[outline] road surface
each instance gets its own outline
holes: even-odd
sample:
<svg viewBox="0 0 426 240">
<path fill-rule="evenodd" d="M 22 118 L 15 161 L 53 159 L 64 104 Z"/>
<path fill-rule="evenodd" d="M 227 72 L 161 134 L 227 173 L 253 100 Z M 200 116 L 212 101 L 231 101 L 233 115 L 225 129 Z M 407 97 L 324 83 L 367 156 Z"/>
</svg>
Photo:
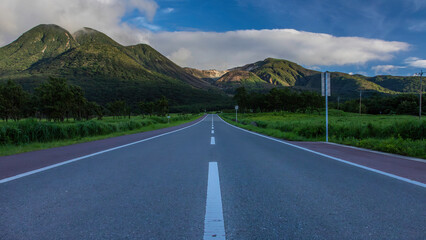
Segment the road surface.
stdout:
<svg viewBox="0 0 426 240">
<path fill-rule="evenodd" d="M 240 130 L 225 123 L 216 115 L 208 115 L 205 119 L 189 127 L 123 147 L 101 153 L 20 177 L 5 179 L 0 183 L 0 239 L 212 239 L 424 239 L 426 231 L 426 187 L 414 184 L 358 167 Z"/>
</svg>

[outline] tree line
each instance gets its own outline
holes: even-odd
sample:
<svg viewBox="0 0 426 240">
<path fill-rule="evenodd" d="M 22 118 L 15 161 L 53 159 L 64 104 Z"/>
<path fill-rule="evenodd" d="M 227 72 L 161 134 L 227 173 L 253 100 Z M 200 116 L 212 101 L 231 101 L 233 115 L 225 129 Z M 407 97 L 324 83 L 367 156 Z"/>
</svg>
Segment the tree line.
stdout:
<svg viewBox="0 0 426 240">
<path fill-rule="evenodd" d="M 105 115 L 117 117 L 132 116 L 132 111 L 148 115 L 167 115 L 169 110 L 168 99 L 163 96 L 161 99 L 151 102 L 140 102 L 137 108 L 132 107 L 122 100 L 117 100 L 102 106 L 92 101 L 87 100 L 81 87 L 67 83 L 67 79 L 55 78 L 50 77 L 47 81 L 42 83 L 31 93 L 23 89 L 22 86 L 11 80 L 5 82 L 0 84 L 0 118 L 6 121 L 11 120 L 19 121 L 21 118 L 34 117 L 32 118 L 46 119 L 49 121 L 64 121 L 68 119 L 73 119 L 78 120 L 96 118 L 101 119 Z"/>
<path fill-rule="evenodd" d="M 360 107 L 360 99 L 355 99 L 346 101 L 342 104 L 339 105 L 335 102 L 331 103 L 333 107 L 347 112 L 353 112 L 358 113 L 361 109 L 361 113 L 374 114 L 392 114 L 415 115 L 419 115 L 419 95 L 410 94 L 387 95 L 375 93 L 365 98 L 362 98 Z M 425 94 L 423 94 L 422 101 L 422 112 L 425 112 L 425 104 L 426 106 Z"/>
<path fill-rule="evenodd" d="M 280 89 L 276 88 L 272 89 L 267 93 L 248 92 L 244 87 L 236 88 L 234 99 L 240 107 L 240 111 L 261 112 L 279 111 L 298 112 L 308 112 L 319 111 L 325 107 L 325 101 L 323 96 L 316 92 L 290 90 L 289 88 Z M 415 115 L 419 115 L 419 96 L 414 94 L 407 94 L 389 95 L 377 93 L 373 93 L 362 99 L 361 104 L 359 99 L 353 99 L 340 103 L 335 100 L 329 102 L 329 107 L 347 112 L 361 113 L 376 114 L 394 114 Z M 422 112 L 425 112 L 426 100 L 426 95 L 422 96 Z"/>
<path fill-rule="evenodd" d="M 273 88 L 267 93 L 248 92 L 244 87 L 238 87 L 235 92 L 234 99 L 239 106 L 240 111 L 260 112 L 281 111 L 297 112 L 298 111 L 308 112 L 317 111 L 319 109 L 324 107 L 323 97 L 319 94 L 315 92 L 305 91 L 298 92 L 287 88 L 283 89 Z"/>
</svg>

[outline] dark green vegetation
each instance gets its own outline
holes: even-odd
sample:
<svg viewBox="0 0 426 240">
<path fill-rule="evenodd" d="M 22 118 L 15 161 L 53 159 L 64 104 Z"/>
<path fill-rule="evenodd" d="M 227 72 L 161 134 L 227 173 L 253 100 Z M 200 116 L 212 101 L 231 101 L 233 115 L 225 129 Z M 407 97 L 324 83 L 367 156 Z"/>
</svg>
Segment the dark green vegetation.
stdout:
<svg viewBox="0 0 426 240">
<path fill-rule="evenodd" d="M 29 93 L 23 90 L 22 86 L 11 80 L 3 84 L 0 83 L 0 117 L 5 121 L 12 119 L 16 121 L 24 117 L 45 118 L 49 121 L 51 120 L 58 121 L 63 121 L 69 118 L 73 118 L 80 120 L 84 118 L 87 120 L 94 117 L 102 118 L 104 112 L 101 106 L 94 102 L 89 102 L 84 96 L 83 90 L 77 86 L 68 84 L 65 79 L 50 78 L 48 81 L 42 83 L 35 89 L 34 94 Z"/>
<path fill-rule="evenodd" d="M 27 117 L 57 121 L 63 121 L 70 118 L 78 120 L 86 119 L 87 120 L 96 117 L 101 120 L 104 115 L 112 116 L 116 118 L 125 117 L 129 117 L 133 114 L 152 115 L 164 116 L 169 113 L 169 100 L 163 96 L 158 100 L 150 102 L 138 102 L 138 108 L 134 110 L 123 100 L 119 100 L 106 104 L 106 106 L 101 106 L 94 102 L 89 102 L 84 96 L 83 90 L 78 86 L 70 84 L 64 79 L 50 78 L 48 81 L 41 84 L 36 88 L 34 94 L 24 91 L 20 85 L 10 80 L 3 84 L 0 83 L 0 117 L 6 122 L 10 119 L 17 121 L 22 118 Z"/>
<path fill-rule="evenodd" d="M 361 113 L 376 114 L 400 114 L 413 115 L 418 116 L 419 112 L 419 95 L 409 94 L 387 95 L 374 93 L 370 95 L 366 98 L 364 97 L 361 101 Z M 350 112 L 359 113 L 360 109 L 359 99 L 355 99 L 353 100 L 349 100 L 340 105 L 334 101 L 330 105 L 331 107 L 342 110 L 346 112 Z M 426 99 L 425 101 L 426 94 L 423 94 L 422 101 L 422 115 L 426 115 Z"/>
<path fill-rule="evenodd" d="M 325 107 L 325 102 L 324 98 L 316 92 L 303 91 L 287 88 L 282 89 L 278 88 L 273 88 L 267 93 L 259 93 L 253 90 L 249 91 L 244 87 L 240 87 L 235 90 L 234 99 L 240 107 L 242 112 L 259 112 L 282 111 L 296 112 L 305 113 L 318 112 Z M 419 110 L 419 96 L 412 94 L 403 94 L 389 95 L 376 93 L 372 93 L 362 99 L 360 104 L 360 98 L 356 99 L 338 102 L 334 101 L 329 101 L 329 107 L 347 112 L 377 114 L 401 114 L 414 115 L 418 116 Z M 426 94 L 422 99 L 422 109 L 424 114 L 426 107 Z"/>
<path fill-rule="evenodd" d="M 66 78 L 73 84 L 81 87 L 89 101 L 93 101 L 101 105 L 118 100 L 123 100 L 133 108 L 137 108 L 138 103 L 142 101 L 154 101 L 164 95 L 168 99 L 171 106 L 180 106 L 176 109 L 184 111 L 198 111 L 205 108 L 211 103 L 219 105 L 227 104 L 229 100 L 220 90 L 212 86 L 207 82 L 191 75 L 149 46 L 144 44 L 124 47 L 104 34 L 92 29 L 85 28 L 72 35 L 64 29 L 54 25 L 39 25 L 24 34 L 14 42 L 0 49 L 0 82 L 10 79 L 23 85 L 23 88 L 31 92 L 50 77 L 61 78 Z"/>
<path fill-rule="evenodd" d="M 392 153 L 422 158 L 426 159 L 426 120 L 421 121 L 412 116 L 378 115 L 362 115 L 335 110 L 331 110 L 329 116 L 329 141 Z M 230 113 L 222 114 L 222 117 L 229 122 L 243 128 L 271 136 L 288 140 L 303 141 L 325 141 L 325 117 L 324 112 L 313 114 L 293 113 L 281 112 L 239 114 L 238 119 L 240 123 L 235 123 L 235 113 Z"/>
<path fill-rule="evenodd" d="M 279 111 L 302 112 L 310 112 L 317 111 L 324 106 L 323 97 L 316 92 L 304 91 L 294 91 L 288 88 L 284 89 L 273 88 L 267 93 L 248 92 L 243 86 L 236 89 L 236 93 L 234 96 L 234 100 L 238 103 L 241 112 L 256 112 Z"/>
<path fill-rule="evenodd" d="M 172 114 L 169 123 L 166 117 L 153 116 L 145 117 L 117 118 L 107 117 L 102 120 L 76 121 L 64 122 L 53 122 L 41 121 L 34 119 L 28 119 L 12 122 L 0 122 L 0 155 L 9 155 L 24 152 L 61 146 L 113 137 L 123 135 L 153 130 L 177 125 L 194 120 L 201 115 L 179 114 Z"/>
<path fill-rule="evenodd" d="M 270 89 L 274 87 L 289 87 L 301 90 L 320 91 L 321 85 L 321 79 L 320 72 L 307 69 L 295 63 L 285 60 L 269 58 L 255 63 L 232 69 L 216 81 L 215 84 L 223 89 L 227 92 L 232 93 L 234 89 L 243 86 L 250 90 L 261 91 L 265 89 Z M 383 76 L 367 77 L 360 75 L 353 75 L 337 72 L 331 72 L 332 99 L 339 97 L 345 100 L 356 97 L 360 90 L 389 94 L 406 93 L 418 92 L 419 88 L 419 77 Z"/>
</svg>

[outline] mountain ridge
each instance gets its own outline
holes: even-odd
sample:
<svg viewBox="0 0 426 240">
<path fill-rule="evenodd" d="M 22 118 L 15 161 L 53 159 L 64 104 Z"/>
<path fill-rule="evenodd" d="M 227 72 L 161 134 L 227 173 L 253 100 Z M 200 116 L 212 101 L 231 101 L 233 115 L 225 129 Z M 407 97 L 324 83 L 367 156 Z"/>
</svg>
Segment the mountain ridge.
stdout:
<svg viewBox="0 0 426 240">
<path fill-rule="evenodd" d="M 212 79 L 213 84 L 223 89 L 228 93 L 232 92 L 238 87 L 243 86 L 251 90 L 257 90 L 262 87 L 268 89 L 275 87 L 291 87 L 303 90 L 320 91 L 321 83 L 321 72 L 305 68 L 293 62 L 282 59 L 267 58 L 262 61 L 259 61 L 241 66 L 228 69 L 228 76 L 226 73 L 217 79 Z M 372 77 L 364 76 L 358 74 L 354 75 L 338 72 L 331 72 L 331 82 L 333 95 L 355 96 L 359 90 L 368 91 L 374 91 L 387 94 L 406 93 L 414 92 L 419 88 L 419 84 L 415 77 L 381 75 Z M 264 80 L 262 84 L 258 79 Z"/>
</svg>

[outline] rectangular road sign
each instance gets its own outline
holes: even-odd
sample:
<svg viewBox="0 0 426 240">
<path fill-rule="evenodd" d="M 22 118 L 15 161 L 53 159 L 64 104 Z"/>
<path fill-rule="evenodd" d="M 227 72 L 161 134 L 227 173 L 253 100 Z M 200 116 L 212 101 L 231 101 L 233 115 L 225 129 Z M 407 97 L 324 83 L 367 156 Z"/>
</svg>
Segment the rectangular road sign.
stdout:
<svg viewBox="0 0 426 240">
<path fill-rule="evenodd" d="M 328 72 L 325 72 L 321 73 L 321 90 L 322 96 L 325 96 L 325 85 L 327 85 L 327 96 L 331 96 L 331 88 L 330 73 Z M 325 84 L 325 80 L 326 82 L 328 84 Z"/>
</svg>

